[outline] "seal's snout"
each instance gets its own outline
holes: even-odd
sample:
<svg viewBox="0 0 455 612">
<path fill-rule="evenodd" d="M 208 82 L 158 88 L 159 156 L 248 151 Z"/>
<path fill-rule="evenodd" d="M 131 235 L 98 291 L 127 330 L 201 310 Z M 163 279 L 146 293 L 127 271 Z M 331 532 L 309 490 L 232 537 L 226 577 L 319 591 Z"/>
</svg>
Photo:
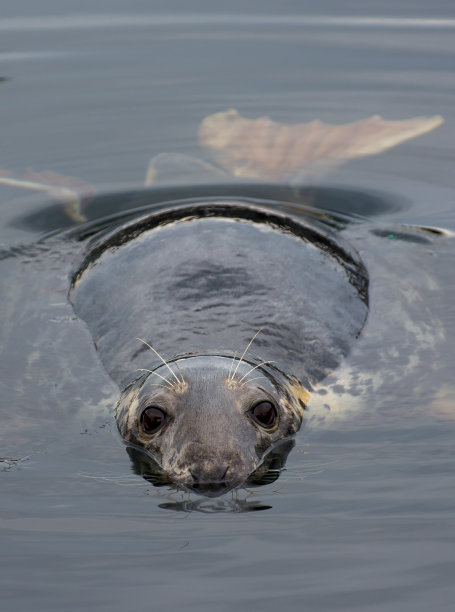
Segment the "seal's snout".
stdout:
<svg viewBox="0 0 455 612">
<path fill-rule="evenodd" d="M 181 474 L 178 479 L 184 487 L 200 494 L 211 496 L 220 495 L 240 485 L 243 481 L 254 468 L 253 464 L 249 465 L 240 448 L 235 452 L 229 448 L 217 452 L 207 443 L 190 443 L 181 454 L 179 464 L 174 467 L 174 474 Z"/>
<path fill-rule="evenodd" d="M 210 463 L 206 463 L 190 467 L 189 472 L 193 480 L 193 486 L 208 483 L 216 483 L 223 482 L 226 478 L 227 474 L 229 470 L 229 466 L 224 464 L 219 465 Z"/>
<path fill-rule="evenodd" d="M 199 493 L 211 496 L 221 495 L 233 486 L 230 480 L 229 472 L 231 471 L 229 466 L 225 464 L 219 464 L 212 462 L 205 462 L 202 464 L 194 465 L 189 469 L 189 473 L 192 480 L 189 484 L 190 488 Z"/>
</svg>

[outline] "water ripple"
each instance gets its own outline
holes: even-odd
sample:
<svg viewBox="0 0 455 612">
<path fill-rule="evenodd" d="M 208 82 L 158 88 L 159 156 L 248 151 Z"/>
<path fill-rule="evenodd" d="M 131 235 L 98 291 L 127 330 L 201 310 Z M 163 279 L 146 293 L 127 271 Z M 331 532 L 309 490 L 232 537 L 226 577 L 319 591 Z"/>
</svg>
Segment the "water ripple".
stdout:
<svg viewBox="0 0 455 612">
<path fill-rule="evenodd" d="M 35 31 L 60 30 L 138 27 L 211 27 L 215 26 L 232 27 L 270 26 L 274 28 L 278 26 L 293 27 L 311 27 L 384 28 L 451 29 L 455 28 L 455 19 L 451 18 L 397 17 L 363 16 L 289 15 L 261 15 L 210 13 L 173 14 L 169 13 L 128 14 L 118 13 L 78 14 L 25 17 L 13 17 L 0 20 L 0 31 Z"/>
</svg>

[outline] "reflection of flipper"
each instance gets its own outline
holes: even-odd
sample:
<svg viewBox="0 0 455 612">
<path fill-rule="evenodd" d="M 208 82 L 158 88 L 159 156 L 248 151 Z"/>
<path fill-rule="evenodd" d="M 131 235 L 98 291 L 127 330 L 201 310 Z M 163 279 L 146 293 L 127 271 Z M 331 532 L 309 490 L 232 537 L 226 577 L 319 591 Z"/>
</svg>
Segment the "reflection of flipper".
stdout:
<svg viewBox="0 0 455 612">
<path fill-rule="evenodd" d="M 303 168 L 309 165 L 326 163 L 330 165 L 351 159 L 380 153 L 405 141 L 430 131 L 444 122 L 441 116 L 419 117 L 401 121 L 387 121 L 378 116 L 374 116 L 352 123 L 338 126 L 325 124 L 317 120 L 307 123 L 292 125 L 279 124 L 266 117 L 247 119 L 239 115 L 235 109 L 222 113 L 217 113 L 204 118 L 199 129 L 199 142 L 212 156 L 219 165 L 238 177 L 248 177 L 266 180 L 289 179 L 299 174 Z"/>
<path fill-rule="evenodd" d="M 218 181 L 221 179 L 226 179 L 227 175 L 225 171 L 199 159 L 187 155 L 174 153 L 163 153 L 156 156 L 150 161 L 146 175 L 145 186 L 158 185 L 181 184 L 187 185 L 196 183 L 205 183 Z"/>
<path fill-rule="evenodd" d="M 93 187 L 74 178 L 63 176 L 53 172 L 40 172 L 28 171 L 20 177 L 14 175 L 6 170 L 0 169 L 0 183 L 9 186 L 28 190 L 45 192 L 50 196 L 63 204 L 66 213 L 69 218 L 75 222 L 82 222 L 86 220 L 81 210 L 81 193 L 89 195 L 95 192 Z"/>
</svg>

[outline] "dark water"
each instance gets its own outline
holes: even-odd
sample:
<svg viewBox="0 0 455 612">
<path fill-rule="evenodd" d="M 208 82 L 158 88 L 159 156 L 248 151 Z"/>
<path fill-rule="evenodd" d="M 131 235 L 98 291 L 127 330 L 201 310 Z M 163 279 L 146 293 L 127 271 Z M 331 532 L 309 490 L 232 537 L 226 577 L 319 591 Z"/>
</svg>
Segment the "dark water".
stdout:
<svg viewBox="0 0 455 612">
<path fill-rule="evenodd" d="M 133 473 L 112 416 L 118 392 L 98 360 L 87 327 L 75 317 L 67 300 L 69 270 L 79 256 L 81 242 L 47 234 L 70 224 L 54 203 L 9 187 L 1 186 L 1 334 L 0 524 L 2 608 L 14 610 L 106 610 L 179 608 L 190 610 L 277 609 L 403 611 L 450 610 L 455 599 L 455 398 L 453 381 L 455 327 L 454 242 L 450 235 L 418 230 L 417 226 L 435 226 L 454 231 L 454 10 L 451 2 L 404 2 L 238 3 L 130 2 L 87 3 L 9 1 L 2 3 L 0 69 L 3 168 L 20 175 L 29 167 L 74 176 L 96 187 L 101 196 L 87 203 L 86 214 L 92 225 L 135 208 L 148 209 L 161 200 L 216 195 L 292 201 L 294 213 L 319 219 L 356 247 L 371 273 L 371 311 L 368 327 L 344 367 L 323 384 L 311 401 L 307 426 L 300 432 L 285 471 L 275 483 L 211 500 L 155 488 Z M 285 123 L 320 120 L 342 124 L 377 113 L 391 120 L 438 113 L 446 119 L 443 127 L 381 155 L 351 162 L 297 193 L 286 188 L 203 183 L 183 189 L 175 183 L 149 194 L 141 190 L 149 158 L 164 151 L 201 156 L 195 134 L 202 117 L 230 107 L 251 118 L 265 114 Z M 356 396 L 357 373 L 364 385 Z"/>
</svg>

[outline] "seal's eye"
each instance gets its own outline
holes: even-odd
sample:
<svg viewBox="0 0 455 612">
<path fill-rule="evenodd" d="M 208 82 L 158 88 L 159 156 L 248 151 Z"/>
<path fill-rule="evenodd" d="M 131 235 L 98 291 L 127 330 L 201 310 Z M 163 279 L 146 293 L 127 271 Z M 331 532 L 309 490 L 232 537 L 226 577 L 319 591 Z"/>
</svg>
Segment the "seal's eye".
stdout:
<svg viewBox="0 0 455 612">
<path fill-rule="evenodd" d="M 251 409 L 251 413 L 255 421 L 260 425 L 265 428 L 271 428 L 275 425 L 277 418 L 277 412 L 275 406 L 271 402 L 267 401 L 262 401 L 257 404 Z"/>
<path fill-rule="evenodd" d="M 149 407 L 144 410 L 141 416 L 141 423 L 143 430 L 147 433 L 151 434 L 156 432 L 166 421 L 166 414 L 160 409 L 156 407 Z"/>
</svg>

